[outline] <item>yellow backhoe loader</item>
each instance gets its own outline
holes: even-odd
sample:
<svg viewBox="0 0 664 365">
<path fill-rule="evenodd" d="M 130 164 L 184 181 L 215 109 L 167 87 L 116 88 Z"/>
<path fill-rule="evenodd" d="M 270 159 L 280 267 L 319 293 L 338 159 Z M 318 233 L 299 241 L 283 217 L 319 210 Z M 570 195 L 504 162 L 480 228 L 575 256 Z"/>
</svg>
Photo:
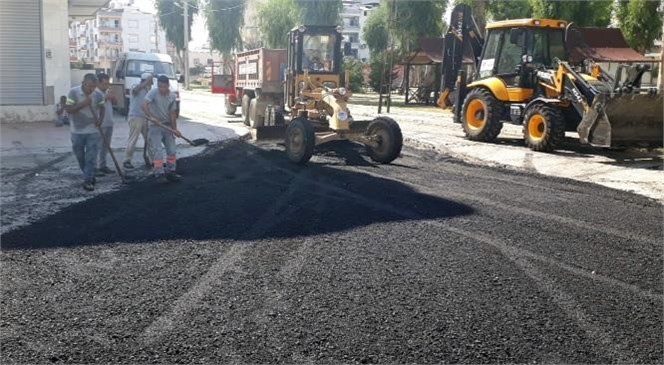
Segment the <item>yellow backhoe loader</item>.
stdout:
<svg viewBox="0 0 664 365">
<path fill-rule="evenodd" d="M 602 147 L 662 146 L 664 127 L 664 107 L 662 90 L 641 87 L 641 77 L 650 70 L 649 65 L 643 64 L 628 67 L 627 81 L 621 81 L 621 74 L 614 80 L 593 63 L 585 73 L 566 63 L 568 22 L 562 20 L 542 19 L 525 19 L 501 21 L 488 24 L 486 40 L 481 37 L 472 17 L 470 7 L 460 4 L 455 7 L 444 44 L 442 88 L 438 106 L 454 108 L 455 122 L 461 123 L 466 136 L 472 140 L 491 142 L 496 139 L 505 122 L 523 125 L 525 144 L 535 151 L 552 151 L 562 142 L 566 131 L 578 131 L 580 142 Z M 461 67 L 461 59 L 464 51 L 474 53 L 476 69 L 471 82 L 467 84 L 467 74 Z"/>
</svg>

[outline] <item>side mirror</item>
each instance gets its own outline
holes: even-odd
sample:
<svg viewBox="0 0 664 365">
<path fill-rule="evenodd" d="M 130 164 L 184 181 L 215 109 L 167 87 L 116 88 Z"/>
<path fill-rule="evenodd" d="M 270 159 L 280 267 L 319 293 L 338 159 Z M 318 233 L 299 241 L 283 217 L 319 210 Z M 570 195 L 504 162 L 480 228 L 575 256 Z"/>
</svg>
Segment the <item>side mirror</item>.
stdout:
<svg viewBox="0 0 664 365">
<path fill-rule="evenodd" d="M 524 33 L 523 29 L 517 28 L 514 28 L 510 29 L 510 43 L 513 44 L 521 46 L 525 45 L 524 44 L 524 36 L 523 38 Z"/>
<path fill-rule="evenodd" d="M 115 76 L 118 80 L 123 79 L 123 76 L 121 70 L 117 69 L 119 70 L 116 70 Z"/>
<path fill-rule="evenodd" d="M 343 52 L 344 56 L 349 56 L 352 54 L 351 43 L 349 42 L 345 42 L 344 45 Z"/>
</svg>

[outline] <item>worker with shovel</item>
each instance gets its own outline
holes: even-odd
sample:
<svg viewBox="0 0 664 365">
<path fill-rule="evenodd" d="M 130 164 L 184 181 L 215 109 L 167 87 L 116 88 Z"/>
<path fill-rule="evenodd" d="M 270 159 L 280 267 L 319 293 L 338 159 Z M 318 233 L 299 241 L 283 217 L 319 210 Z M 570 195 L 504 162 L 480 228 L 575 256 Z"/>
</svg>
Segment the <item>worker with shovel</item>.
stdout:
<svg viewBox="0 0 664 365">
<path fill-rule="evenodd" d="M 176 151 L 175 136 L 180 137 L 182 136 L 177 127 L 177 112 L 176 97 L 174 93 L 170 91 L 169 80 L 167 76 L 162 75 L 157 78 L 158 87 L 149 91 L 144 100 L 142 109 L 150 123 L 148 130 L 148 142 L 153 160 L 153 168 L 154 176 L 159 183 L 175 182 L 180 180 L 181 176 L 176 173 Z"/>
<path fill-rule="evenodd" d="M 98 80 L 95 74 L 89 73 L 84 76 L 82 84 L 71 89 L 67 97 L 65 110 L 69 113 L 71 119 L 70 126 L 72 145 L 73 150 L 84 176 L 83 188 L 88 191 L 94 190 L 96 181 L 95 178 L 95 169 L 100 146 L 102 142 L 100 133 L 98 129 L 101 125 L 101 121 L 104 115 L 104 99 L 101 93 L 95 91 L 97 87 Z"/>
</svg>

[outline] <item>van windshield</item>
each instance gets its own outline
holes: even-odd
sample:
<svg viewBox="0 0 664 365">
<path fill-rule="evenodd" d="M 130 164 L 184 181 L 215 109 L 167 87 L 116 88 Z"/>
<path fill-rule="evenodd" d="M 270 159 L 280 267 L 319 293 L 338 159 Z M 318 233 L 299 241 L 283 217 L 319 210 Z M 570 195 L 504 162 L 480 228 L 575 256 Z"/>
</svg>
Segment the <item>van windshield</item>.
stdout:
<svg viewBox="0 0 664 365">
<path fill-rule="evenodd" d="M 171 63 L 157 61 L 133 60 L 129 60 L 127 64 L 126 73 L 126 77 L 140 77 L 142 73 L 148 72 L 157 75 L 165 75 L 171 79 L 175 79 L 175 75 L 173 67 Z"/>
</svg>

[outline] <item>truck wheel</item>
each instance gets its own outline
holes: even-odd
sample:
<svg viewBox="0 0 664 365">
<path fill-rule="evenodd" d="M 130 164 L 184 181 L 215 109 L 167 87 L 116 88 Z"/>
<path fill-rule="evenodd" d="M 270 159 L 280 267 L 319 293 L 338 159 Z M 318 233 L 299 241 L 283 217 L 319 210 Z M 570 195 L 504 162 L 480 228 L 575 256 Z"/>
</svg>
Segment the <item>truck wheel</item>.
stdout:
<svg viewBox="0 0 664 365">
<path fill-rule="evenodd" d="M 315 143 L 315 137 L 314 128 L 308 120 L 304 118 L 294 118 L 289 124 L 286 130 L 286 136 L 285 143 L 287 155 L 291 162 L 298 164 L 304 164 L 309 161 L 313 154 Z"/>
<path fill-rule="evenodd" d="M 480 88 L 475 88 L 469 92 L 464 101 L 462 110 L 461 121 L 464 131 L 468 139 L 475 141 L 491 142 L 495 140 L 499 134 L 503 126 L 500 120 L 501 103 L 494 97 L 490 91 Z"/>
<path fill-rule="evenodd" d="M 237 106 L 231 103 L 229 99 L 228 95 L 226 95 L 225 100 L 225 113 L 228 115 L 234 116 L 236 112 Z"/>
<path fill-rule="evenodd" d="M 264 126 L 264 117 L 262 116 L 257 115 L 256 110 L 256 106 L 259 100 L 255 98 L 251 99 L 251 100 L 249 104 L 249 113 L 248 111 L 249 119 L 249 126 L 252 128 L 256 128 Z M 252 114 L 255 118 L 253 119 L 251 118 Z"/>
<path fill-rule="evenodd" d="M 398 124 L 393 119 L 386 117 L 379 117 L 372 121 L 367 128 L 365 135 L 372 137 L 376 137 L 378 146 L 374 147 L 367 145 L 367 152 L 372 159 L 377 162 L 386 164 L 391 162 L 398 157 L 402 149 L 403 139 L 402 133 Z"/>
<path fill-rule="evenodd" d="M 242 115 L 244 119 L 244 123 L 246 126 L 250 126 L 249 110 L 250 104 L 252 98 L 247 94 L 244 94 L 242 98 L 241 109 Z"/>
<path fill-rule="evenodd" d="M 523 131 L 526 144 L 531 150 L 537 151 L 548 152 L 552 151 L 561 143 L 564 138 L 565 132 L 565 122 L 562 111 L 558 108 L 551 105 L 541 103 L 528 108 L 524 117 L 524 127 Z"/>
</svg>

